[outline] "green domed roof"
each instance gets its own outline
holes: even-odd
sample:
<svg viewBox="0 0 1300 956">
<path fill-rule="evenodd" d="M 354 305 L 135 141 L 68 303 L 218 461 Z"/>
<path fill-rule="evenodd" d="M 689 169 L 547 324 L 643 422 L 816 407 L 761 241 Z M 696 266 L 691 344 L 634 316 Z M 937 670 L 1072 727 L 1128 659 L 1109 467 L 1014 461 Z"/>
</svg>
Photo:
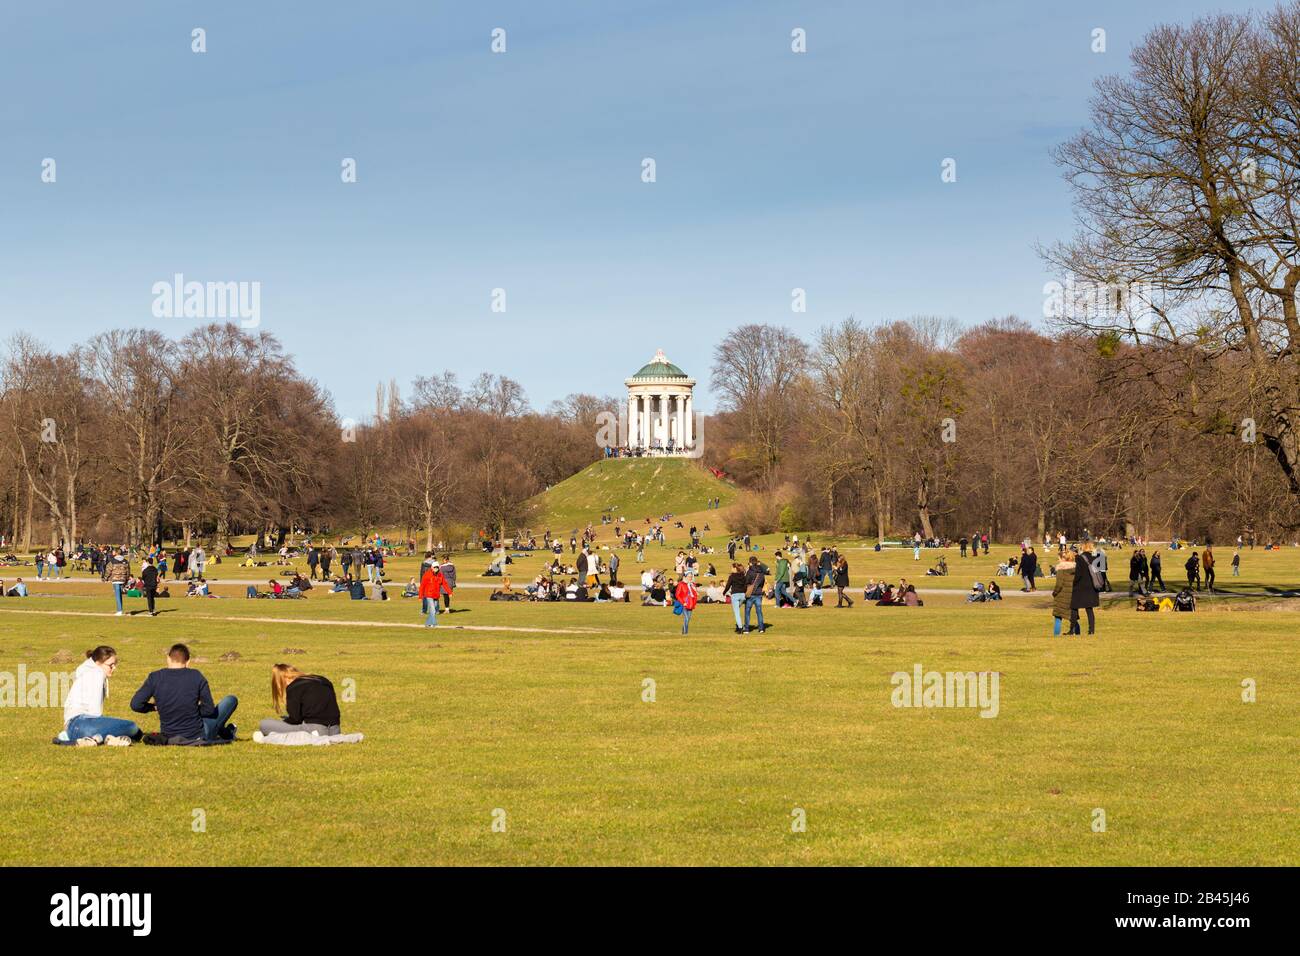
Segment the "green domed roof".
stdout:
<svg viewBox="0 0 1300 956">
<path fill-rule="evenodd" d="M 651 361 L 638 370 L 631 378 L 636 379 L 669 378 L 690 378 L 687 374 L 676 365 L 668 361 L 662 350 L 659 350 Z"/>
</svg>

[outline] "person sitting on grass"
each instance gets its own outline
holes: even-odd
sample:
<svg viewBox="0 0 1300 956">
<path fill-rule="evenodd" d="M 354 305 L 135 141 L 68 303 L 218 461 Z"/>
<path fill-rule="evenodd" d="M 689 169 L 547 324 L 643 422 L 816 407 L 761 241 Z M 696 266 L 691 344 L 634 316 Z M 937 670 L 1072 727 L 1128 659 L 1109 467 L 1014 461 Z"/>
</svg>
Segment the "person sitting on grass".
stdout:
<svg viewBox="0 0 1300 956">
<path fill-rule="evenodd" d="M 161 734 L 167 741 L 184 744 L 234 740 L 237 727 L 227 722 L 239 703 L 235 695 L 228 695 L 214 705 L 208 682 L 202 673 L 189 667 L 191 652 L 186 644 L 176 643 L 168 650 L 165 668 L 150 673 L 130 702 L 132 711 L 143 714 L 156 710 L 159 715 Z"/>
<path fill-rule="evenodd" d="M 650 588 L 642 594 L 642 606 L 667 606 L 667 589 L 662 575 L 654 575 Z"/>
<path fill-rule="evenodd" d="M 323 676 L 305 673 L 292 665 L 277 663 L 271 667 L 271 693 L 274 712 L 283 713 L 284 717 L 263 719 L 253 737 L 254 741 L 260 743 L 266 734 L 304 732 L 334 737 L 341 734 L 341 719 L 336 694 L 331 682 Z"/>
<path fill-rule="evenodd" d="M 903 594 L 902 604 L 909 607 L 921 607 L 923 603 L 919 597 L 914 585 L 908 584 Z"/>
<path fill-rule="evenodd" d="M 14 586 L 7 591 L 4 591 L 2 581 L 0 581 L 0 591 L 9 597 L 25 597 L 29 596 L 28 588 L 21 577 L 17 578 Z"/>
<path fill-rule="evenodd" d="M 967 597 L 967 603 L 981 603 L 987 601 L 988 597 L 983 583 L 976 581 Z"/>
<path fill-rule="evenodd" d="M 65 738 L 79 746 L 92 746 L 102 743 L 111 746 L 129 746 L 132 742 L 141 738 L 142 732 L 135 722 L 127 719 L 108 717 L 103 714 L 103 703 L 109 694 L 108 683 L 118 664 L 116 652 L 111 646 L 102 645 L 86 652 L 86 658 L 75 671 L 73 683 L 64 701 L 64 733 L 58 738 L 61 743 Z"/>
<path fill-rule="evenodd" d="M 999 585 L 994 581 L 990 581 L 987 586 L 988 600 L 991 601 L 998 601 L 1002 600 L 1002 593 Z"/>
</svg>

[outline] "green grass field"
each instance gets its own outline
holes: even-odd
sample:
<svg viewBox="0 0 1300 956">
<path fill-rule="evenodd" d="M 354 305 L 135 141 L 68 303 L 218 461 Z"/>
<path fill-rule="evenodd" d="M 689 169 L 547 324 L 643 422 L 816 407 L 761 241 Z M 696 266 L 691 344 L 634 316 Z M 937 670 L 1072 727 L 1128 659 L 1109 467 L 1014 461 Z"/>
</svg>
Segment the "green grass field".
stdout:
<svg viewBox="0 0 1300 956">
<path fill-rule="evenodd" d="M 619 459 L 598 461 L 532 499 L 536 509 L 535 525 L 549 526 L 554 534 L 567 538 L 570 531 L 598 521 L 602 510 L 610 509 L 615 517 L 621 516 L 643 523 L 645 518 L 657 519 L 664 513 L 676 514 L 700 511 L 711 497 L 719 497 L 724 507 L 736 500 L 737 492 L 733 486 L 714 477 L 697 462 L 687 459 L 659 459 Z"/>
<path fill-rule="evenodd" d="M 855 592 L 868 577 L 908 578 L 952 593 L 927 594 L 925 608 L 767 610 L 772 631 L 737 638 L 728 606 L 702 606 L 686 638 L 669 610 L 635 606 L 490 603 L 488 588 L 464 586 L 436 631 L 421 629 L 418 601 L 356 602 L 315 592 L 304 602 L 243 601 L 240 579 L 265 582 L 269 569 L 210 568 L 227 600 L 170 599 L 159 617 L 113 617 L 111 595 L 97 581 L 34 585 L 32 599 L 0 601 L 0 670 L 70 671 L 50 658 L 106 642 L 122 659 L 105 712 L 124 717 L 131 694 L 176 639 L 190 643 L 216 694 L 239 695 L 240 742 L 216 748 L 56 748 L 59 710 L 0 707 L 0 864 L 1294 864 L 1300 861 L 1300 782 L 1294 601 L 1218 599 L 1194 615 L 1134 613 L 1125 599 L 1100 611 L 1097 638 L 1052 638 L 1048 596 L 1011 596 L 999 605 L 965 605 L 961 594 L 976 576 L 987 580 L 999 552 L 964 564 L 950 551 L 951 578 L 922 580 L 910 551 L 873 551 L 850 543 Z M 329 748 L 275 748 L 247 740 L 259 719 L 270 715 L 268 667 L 283 660 L 355 687 L 355 701 L 342 703 L 344 730 L 364 732 L 364 744 Z M 1000 676 L 999 714 L 983 720 L 974 709 L 902 709 L 891 706 L 891 674 L 919 665 L 930 671 L 996 671 Z M 1300 550 L 1247 552 L 1239 584 L 1250 588 L 1300 583 Z M 458 556 L 462 585 L 481 584 L 482 554 Z M 544 559 L 537 554 L 510 566 L 516 586 L 527 582 Z M 668 564 L 683 533 L 675 530 L 667 549 L 648 548 L 647 564 Z M 414 573 L 414 558 L 389 568 L 398 584 Z M 1257 703 L 1241 700 L 1246 678 L 1257 685 Z M 1105 811 L 1106 832 L 1093 832 L 1094 810 Z M 206 832 L 193 832 L 194 810 L 205 811 Z M 505 832 L 493 831 L 494 811 L 504 811 Z M 642 700 L 646 678 L 654 680 L 654 702 Z M 791 832 L 801 809 L 807 830 Z"/>
</svg>

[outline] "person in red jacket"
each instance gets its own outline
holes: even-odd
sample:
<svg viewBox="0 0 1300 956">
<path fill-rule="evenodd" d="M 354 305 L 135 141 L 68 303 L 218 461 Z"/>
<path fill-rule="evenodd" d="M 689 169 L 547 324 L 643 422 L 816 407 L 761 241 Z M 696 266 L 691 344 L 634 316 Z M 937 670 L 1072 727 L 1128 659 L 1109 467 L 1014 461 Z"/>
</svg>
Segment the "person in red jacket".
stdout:
<svg viewBox="0 0 1300 956">
<path fill-rule="evenodd" d="M 420 584 L 418 594 L 422 601 L 422 610 L 426 615 L 425 627 L 436 627 L 438 610 L 443 593 L 450 593 L 450 589 L 439 565 L 435 562 L 425 568 Z"/>
<path fill-rule="evenodd" d="M 698 590 L 688 573 L 684 573 L 679 579 L 675 589 L 674 596 L 676 601 L 682 608 L 682 635 L 688 634 L 691 615 L 698 602 Z"/>
</svg>

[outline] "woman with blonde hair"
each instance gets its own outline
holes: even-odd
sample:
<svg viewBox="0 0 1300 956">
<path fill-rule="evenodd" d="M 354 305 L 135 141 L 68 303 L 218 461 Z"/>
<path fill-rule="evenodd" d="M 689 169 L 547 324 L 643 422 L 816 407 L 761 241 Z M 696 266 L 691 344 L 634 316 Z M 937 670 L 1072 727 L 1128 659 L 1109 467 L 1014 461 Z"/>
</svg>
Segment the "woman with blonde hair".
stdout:
<svg viewBox="0 0 1300 956">
<path fill-rule="evenodd" d="M 1061 552 L 1058 562 L 1054 567 L 1055 579 L 1053 590 L 1053 613 L 1054 619 L 1053 636 L 1061 636 L 1063 622 L 1070 617 L 1073 584 L 1076 567 L 1074 552 L 1066 550 Z"/>
<path fill-rule="evenodd" d="M 271 692 L 274 709 L 285 717 L 263 719 L 254 740 L 260 742 L 260 737 L 272 733 L 290 733 L 303 731 L 329 737 L 341 734 L 339 709 L 334 689 L 330 681 L 323 676 L 305 673 L 292 665 L 277 663 L 271 669 Z"/>
</svg>

